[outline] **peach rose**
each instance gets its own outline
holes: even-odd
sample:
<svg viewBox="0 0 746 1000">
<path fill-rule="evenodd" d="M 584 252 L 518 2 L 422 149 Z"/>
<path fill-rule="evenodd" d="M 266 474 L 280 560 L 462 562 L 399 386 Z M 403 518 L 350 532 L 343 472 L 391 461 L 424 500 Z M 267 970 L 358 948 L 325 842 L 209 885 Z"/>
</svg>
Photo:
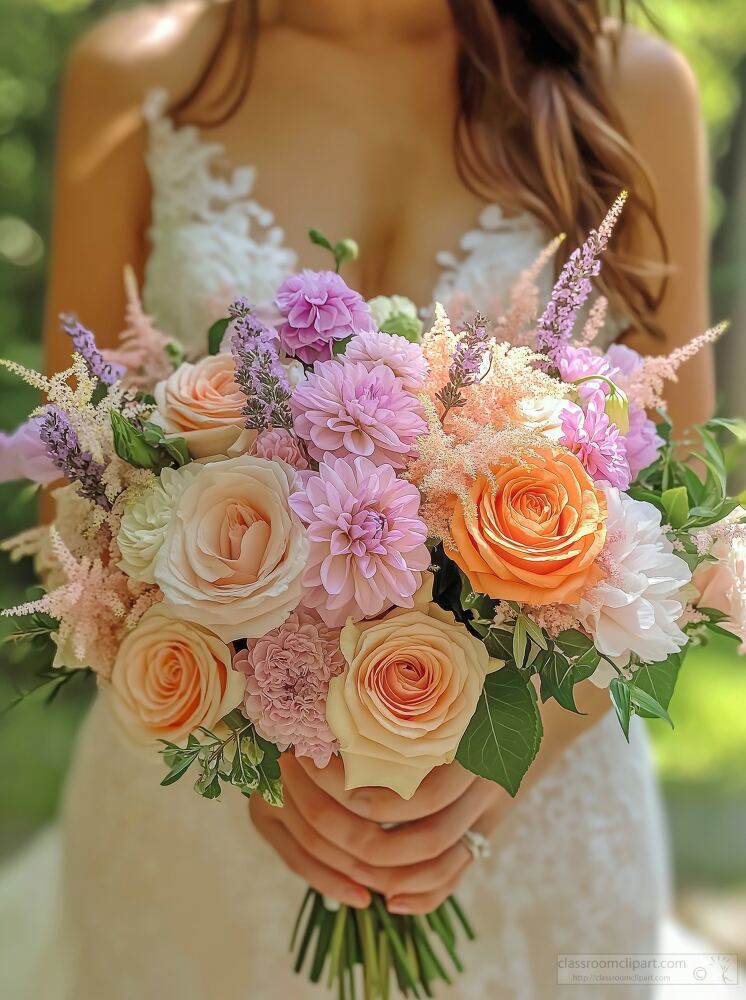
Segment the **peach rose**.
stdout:
<svg viewBox="0 0 746 1000">
<path fill-rule="evenodd" d="M 288 504 L 288 495 L 297 487 L 295 471 L 283 462 L 246 455 L 203 465 L 174 500 L 173 510 L 153 564 L 153 578 L 164 594 L 166 604 L 178 616 L 204 625 L 227 642 L 240 638 L 258 638 L 280 625 L 301 600 L 301 575 L 308 559 L 309 545 L 303 525 Z"/>
<path fill-rule="evenodd" d="M 494 598 L 540 605 L 578 602 L 583 591 L 599 582 L 605 575 L 596 561 L 605 541 L 606 501 L 603 492 L 597 489 L 578 459 L 571 454 L 544 450 L 520 464 L 498 466 L 491 470 L 492 476 L 479 475 L 469 489 L 467 511 L 461 499 L 456 499 L 451 521 L 451 533 L 458 550 L 447 552 L 467 576 L 474 590 Z"/>
<path fill-rule="evenodd" d="M 237 455 L 247 452 L 257 433 L 246 430 L 242 410 L 247 399 L 234 379 L 235 368 L 232 354 L 219 353 L 194 363 L 185 362 L 165 380 L 158 383 L 154 391 L 157 407 L 153 422 L 159 423 L 167 433 L 184 438 L 192 457 L 198 459 L 221 455 Z"/>
<path fill-rule="evenodd" d="M 213 727 L 242 701 L 244 685 L 243 676 L 232 669 L 230 648 L 202 626 L 173 618 L 156 606 L 145 614 L 136 627 L 123 640 L 114 665 L 109 692 L 111 707 L 124 732 L 137 743 L 150 744 L 160 739 L 179 743 L 199 726 Z"/>
<path fill-rule="evenodd" d="M 696 605 L 703 608 L 708 608 L 722 612 L 727 617 L 718 624 L 739 638 L 742 651 L 746 650 L 746 542 L 740 538 L 729 541 L 717 540 L 710 553 L 718 561 L 701 563 L 696 569 L 692 579 L 692 584 L 698 594 Z"/>
<path fill-rule="evenodd" d="M 340 645 L 347 664 L 345 672 L 331 679 L 326 710 L 328 724 L 338 740 L 344 764 L 346 789 L 379 785 L 390 788 L 408 800 L 433 767 L 451 762 L 476 708 L 487 673 L 501 664 L 490 658 L 484 645 L 448 612 L 432 602 L 432 578 L 429 574 L 416 596 L 414 609 L 394 609 L 378 620 L 349 623 L 341 630 Z"/>
</svg>

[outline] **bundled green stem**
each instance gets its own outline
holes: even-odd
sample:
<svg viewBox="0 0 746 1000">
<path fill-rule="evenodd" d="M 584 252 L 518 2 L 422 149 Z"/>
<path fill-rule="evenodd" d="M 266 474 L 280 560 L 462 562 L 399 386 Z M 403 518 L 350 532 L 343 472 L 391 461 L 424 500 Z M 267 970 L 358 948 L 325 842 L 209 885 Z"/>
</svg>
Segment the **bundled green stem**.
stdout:
<svg viewBox="0 0 746 1000">
<path fill-rule="evenodd" d="M 393 978 L 402 996 L 419 998 L 432 997 L 435 981 L 452 984 L 451 965 L 456 974 L 464 970 L 456 949 L 457 941 L 456 924 L 471 941 L 475 935 L 460 906 L 452 896 L 426 917 L 389 914 L 382 896 L 374 894 L 368 909 L 357 910 L 342 906 L 331 909 L 318 892 L 309 888 L 302 903 L 292 935 L 291 948 L 296 954 L 295 971 L 301 973 L 310 956 L 309 977 L 314 984 L 320 982 L 326 973 L 326 983 L 341 1000 L 356 1000 L 359 987 L 361 1000 L 389 1000 Z"/>
</svg>

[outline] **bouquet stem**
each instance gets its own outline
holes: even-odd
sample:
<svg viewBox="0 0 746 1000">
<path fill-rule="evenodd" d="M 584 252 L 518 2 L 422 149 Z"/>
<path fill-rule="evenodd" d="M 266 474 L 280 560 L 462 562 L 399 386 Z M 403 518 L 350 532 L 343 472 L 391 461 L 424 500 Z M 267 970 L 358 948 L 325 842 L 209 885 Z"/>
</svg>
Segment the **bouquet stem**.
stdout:
<svg viewBox="0 0 746 1000">
<path fill-rule="evenodd" d="M 370 906 L 363 911 L 330 904 L 317 892 L 309 888 L 302 903 L 292 935 L 291 950 L 296 952 L 295 971 L 300 973 L 310 959 L 309 979 L 315 983 L 320 982 L 326 969 L 326 983 L 340 1000 L 357 1000 L 358 986 L 362 987 L 362 1000 L 390 1000 L 392 972 L 401 995 L 416 998 L 432 997 L 434 984 L 438 980 L 451 984 L 453 974 L 447 966 L 449 962 L 457 974 L 464 970 L 457 952 L 457 928 L 469 939 L 476 937 L 458 902 L 452 896 L 426 917 L 389 914 L 382 896 L 374 893 Z"/>
</svg>

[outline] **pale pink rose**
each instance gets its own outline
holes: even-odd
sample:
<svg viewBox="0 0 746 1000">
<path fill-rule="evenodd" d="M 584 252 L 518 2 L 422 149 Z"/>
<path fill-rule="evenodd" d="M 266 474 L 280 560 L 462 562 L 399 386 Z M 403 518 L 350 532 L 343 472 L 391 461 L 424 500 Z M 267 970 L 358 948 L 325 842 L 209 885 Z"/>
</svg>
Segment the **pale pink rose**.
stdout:
<svg viewBox="0 0 746 1000">
<path fill-rule="evenodd" d="M 300 518 L 289 508 L 288 497 L 297 486 L 295 470 L 283 462 L 245 455 L 205 464 L 174 500 L 173 513 L 153 565 L 153 577 L 176 615 L 206 626 L 227 642 L 242 638 L 257 638 L 280 625 L 301 600 L 301 580 L 310 548 Z"/>
<path fill-rule="evenodd" d="M 259 432 L 251 452 L 259 457 L 269 459 L 280 459 L 299 471 L 308 470 L 309 462 L 302 444 L 296 436 L 284 428 L 273 428 Z"/>
<path fill-rule="evenodd" d="M 116 658 L 108 691 L 113 712 L 125 733 L 137 744 L 151 744 L 161 739 L 180 743 L 200 725 L 210 729 L 242 702 L 244 677 L 232 668 L 230 649 L 222 640 L 200 625 L 174 618 L 157 606 L 144 615 L 136 627 L 124 638 Z"/>
<path fill-rule="evenodd" d="M 432 602 L 432 577 L 429 573 L 412 610 L 394 609 L 379 620 L 350 623 L 341 630 L 340 643 L 347 666 L 343 674 L 331 679 L 327 701 L 327 721 L 341 748 L 347 790 L 370 785 L 390 788 L 408 800 L 432 768 L 453 761 L 460 741 L 474 713 L 488 672 L 500 666 L 500 661 L 491 660 L 484 645 L 448 612 Z"/>
<path fill-rule="evenodd" d="M 235 456 L 247 452 L 257 433 L 247 430 L 243 413 L 246 397 L 234 379 L 235 368 L 232 354 L 219 353 L 204 358 L 195 363 L 185 362 L 166 379 L 157 384 L 154 391 L 157 407 L 153 420 L 170 434 L 184 438 L 192 457 L 198 459 L 221 455 Z"/>
<path fill-rule="evenodd" d="M 746 542 L 738 538 L 731 540 L 717 540 L 710 553 L 718 561 L 702 563 L 695 571 L 691 582 L 698 592 L 697 607 L 708 608 L 722 612 L 727 617 L 719 623 L 721 627 L 731 632 L 740 639 L 742 652 L 746 647 Z"/>
</svg>

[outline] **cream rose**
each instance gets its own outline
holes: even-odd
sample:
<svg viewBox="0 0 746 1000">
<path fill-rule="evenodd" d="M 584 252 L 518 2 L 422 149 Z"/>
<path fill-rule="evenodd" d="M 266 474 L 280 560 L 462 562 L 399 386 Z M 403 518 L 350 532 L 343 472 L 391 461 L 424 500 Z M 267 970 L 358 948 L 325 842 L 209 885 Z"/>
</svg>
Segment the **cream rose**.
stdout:
<svg viewBox="0 0 746 1000">
<path fill-rule="evenodd" d="M 257 433 L 246 430 L 242 410 L 247 399 L 234 379 L 235 369 L 232 354 L 218 353 L 194 363 L 185 362 L 167 378 L 156 385 L 154 392 L 157 408 L 153 418 L 167 433 L 184 438 L 192 457 L 198 459 L 221 455 L 235 456 L 247 452 Z"/>
<path fill-rule="evenodd" d="M 244 677 L 231 667 L 231 649 L 203 626 L 172 618 L 159 606 L 146 613 L 133 631 L 126 636 L 118 652 L 111 678 L 109 693 L 112 709 L 124 732 L 138 744 L 149 744 L 162 739 L 179 743 L 199 726 L 211 728 L 241 703 L 244 687 Z"/>
<path fill-rule="evenodd" d="M 432 768 L 452 761 L 477 704 L 487 673 L 501 665 L 499 661 L 491 660 L 483 644 L 449 613 L 432 602 L 432 578 L 430 574 L 416 596 L 414 609 L 395 609 L 378 620 L 349 623 L 341 630 L 340 645 L 347 664 L 345 672 L 331 680 L 327 702 L 327 722 L 339 742 L 344 765 L 346 789 L 379 785 L 390 788 L 408 800 Z"/>
<path fill-rule="evenodd" d="M 308 559 L 309 544 L 302 523 L 288 505 L 288 495 L 296 488 L 295 471 L 283 462 L 247 455 L 203 465 L 178 497 L 153 565 L 153 577 L 176 615 L 206 626 L 227 642 L 242 638 L 258 638 L 280 625 L 301 600 L 301 575 Z"/>
</svg>

